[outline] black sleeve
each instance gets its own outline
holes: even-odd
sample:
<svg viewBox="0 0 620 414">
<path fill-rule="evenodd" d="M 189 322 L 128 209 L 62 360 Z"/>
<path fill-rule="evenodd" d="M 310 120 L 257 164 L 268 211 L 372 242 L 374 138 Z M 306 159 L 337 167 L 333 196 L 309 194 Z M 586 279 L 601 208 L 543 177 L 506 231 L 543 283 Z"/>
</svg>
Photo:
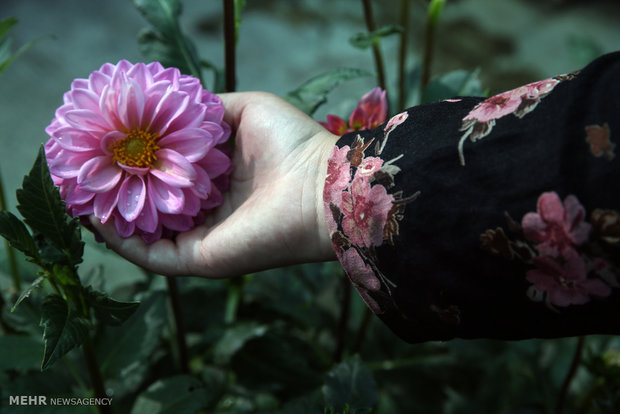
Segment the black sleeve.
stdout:
<svg viewBox="0 0 620 414">
<path fill-rule="evenodd" d="M 329 161 L 324 196 L 326 217 L 334 248 L 350 280 L 373 311 L 399 336 L 409 342 L 479 337 L 509 339 L 570 336 L 588 334 L 620 334 L 620 167 L 614 150 L 620 131 L 620 52 L 599 58 L 581 71 L 535 82 L 490 98 L 458 98 L 411 108 L 397 115 L 378 128 L 346 134 L 338 142 Z"/>
</svg>

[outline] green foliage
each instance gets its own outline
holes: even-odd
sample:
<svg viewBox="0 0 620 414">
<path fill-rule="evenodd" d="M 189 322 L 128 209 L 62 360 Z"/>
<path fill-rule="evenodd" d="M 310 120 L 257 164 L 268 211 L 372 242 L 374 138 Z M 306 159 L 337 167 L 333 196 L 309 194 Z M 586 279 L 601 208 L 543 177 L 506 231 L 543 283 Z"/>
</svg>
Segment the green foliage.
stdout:
<svg viewBox="0 0 620 414">
<path fill-rule="evenodd" d="M 44 370 L 72 349 L 82 344 L 88 334 L 90 326 L 90 321 L 81 314 L 73 309 L 65 300 L 58 296 L 54 295 L 49 295 L 43 303 L 42 310 L 41 324 L 44 328 L 43 338 L 45 345 L 44 358 L 40 369 Z"/>
<path fill-rule="evenodd" d="M 339 412 L 344 411 L 346 406 L 348 412 L 353 413 L 370 412 L 370 410 L 377 402 L 377 387 L 371 372 L 364 366 L 359 356 L 357 355 L 334 367 L 328 374 L 322 390 L 324 397 L 326 406 L 333 408 Z"/>
<path fill-rule="evenodd" d="M 22 252 L 36 261 L 40 260 L 39 254 L 33 238 L 23 222 L 10 212 L 2 211 L 0 213 L 0 235 L 8 241 L 12 247 Z"/>
<path fill-rule="evenodd" d="M 194 377 L 181 375 L 157 381 L 153 384 L 144 392 L 139 395 L 131 411 L 131 414 L 169 414 L 192 413 L 204 408 L 208 402 L 207 395 L 207 391 L 203 383 Z"/>
<path fill-rule="evenodd" d="M 149 60 L 158 61 L 166 67 L 176 67 L 183 73 L 194 76 L 202 80 L 201 71 L 201 64 L 193 41 L 183 34 L 178 21 L 182 9 L 180 0 L 132 0 L 135 6 L 152 26 L 141 31 L 138 37 L 138 41 L 142 54 Z"/>
<path fill-rule="evenodd" d="M 359 33 L 353 36 L 349 39 L 349 43 L 353 46 L 359 49 L 366 49 L 371 47 L 375 43 L 379 42 L 381 38 L 389 36 L 395 34 L 400 34 L 403 30 L 401 26 L 395 25 L 386 25 L 372 32 L 368 33 Z"/>
<path fill-rule="evenodd" d="M 38 155 L 33 166 L 28 175 L 24 178 L 21 189 L 17 190 L 17 198 L 19 203 L 17 208 L 24 218 L 25 223 L 30 227 L 36 236 L 41 235 L 40 239 L 36 237 L 39 249 L 47 248 L 50 256 L 41 258 L 48 264 L 60 262 L 69 265 L 75 266 L 82 261 L 83 248 L 84 244 L 81 240 L 79 222 L 76 218 L 72 219 L 67 216 L 64 203 L 60 198 L 59 191 L 53 184 L 45 158 L 44 148 L 40 147 Z M 65 256 L 65 260 L 59 261 L 59 253 Z"/>
<path fill-rule="evenodd" d="M 103 323 L 114 326 L 120 325 L 126 321 L 136 311 L 139 306 L 140 302 L 122 302 L 111 299 L 107 294 L 93 290 L 90 286 L 85 289 L 85 297 L 86 301 L 94 311 L 96 319 Z"/>
<path fill-rule="evenodd" d="M 435 78 L 423 89 L 421 103 L 429 103 L 459 96 L 483 96 L 484 94 L 479 77 L 479 70 L 470 71 L 456 70 Z"/>
<path fill-rule="evenodd" d="M 327 94 L 342 82 L 363 77 L 372 76 L 372 74 L 364 70 L 352 68 L 340 68 L 322 74 L 312 78 L 298 88 L 288 93 L 285 98 L 289 102 L 294 105 L 307 114 L 312 115 L 319 107 L 327 101 Z"/>
<path fill-rule="evenodd" d="M 7 37 L 7 35 L 10 30 L 18 21 L 13 16 L 0 21 L 0 75 L 22 54 L 35 44 L 36 40 L 31 41 L 22 46 L 14 53 L 12 51 L 12 45 L 11 38 Z"/>
</svg>

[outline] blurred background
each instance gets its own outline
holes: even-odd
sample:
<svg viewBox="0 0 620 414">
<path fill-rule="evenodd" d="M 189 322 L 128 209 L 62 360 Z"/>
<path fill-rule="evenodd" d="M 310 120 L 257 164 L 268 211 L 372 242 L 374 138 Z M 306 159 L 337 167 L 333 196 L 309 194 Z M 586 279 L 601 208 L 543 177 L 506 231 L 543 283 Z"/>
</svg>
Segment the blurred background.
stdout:
<svg viewBox="0 0 620 414">
<path fill-rule="evenodd" d="M 44 130 L 74 78 L 85 77 L 104 63 L 126 59 L 134 63 L 143 60 L 135 37 L 147 24 L 129 0 L 0 0 L 0 19 L 15 17 L 20 21 L 10 32 L 14 49 L 36 38 L 37 42 L 0 76 L 0 167 L 9 209 L 15 211 L 15 192 L 34 161 L 38 147 L 47 140 Z M 620 2 L 616 0 L 447 0 L 437 28 L 432 75 L 440 75 L 457 69 L 478 70 L 482 88 L 490 95 L 533 81 L 577 70 L 604 53 L 620 50 Z M 391 392 L 380 398 L 380 412 L 424 412 L 424 398 L 447 398 L 441 405 L 444 413 L 485 413 L 484 401 L 503 399 L 507 407 L 528 407 L 522 401 L 532 400 L 531 409 L 504 409 L 500 412 L 523 413 L 553 412 L 554 396 L 571 360 L 574 346 L 572 341 L 527 341 L 516 343 L 461 341 L 417 347 L 402 344 L 377 321 L 371 323 L 372 340 L 361 352 L 382 388 L 388 384 Z M 265 90 L 283 96 L 317 74 L 341 67 L 375 70 L 371 51 L 352 47 L 348 39 L 366 29 L 360 0 L 246 0 L 237 47 L 237 90 Z M 287 303 L 273 303 L 264 318 L 304 320 L 308 309 L 291 316 L 295 305 L 306 302 L 326 309 L 333 324 L 338 311 L 333 309 L 343 291 L 322 291 L 317 286 L 328 280 L 334 285 L 333 273 L 341 272 L 336 265 L 313 265 L 288 272 L 281 269 L 259 279 L 264 285 L 250 285 L 246 292 L 244 313 L 250 314 L 262 299 L 290 295 Z M 100 273 L 105 263 L 105 291 L 129 298 L 145 286 L 152 291 L 164 283 L 161 277 L 153 280 L 138 269 L 96 243 L 84 232 L 88 244 L 80 274 Z M 223 67 L 222 2 L 215 0 L 183 0 L 182 29 L 196 43 L 200 56 Z M 220 289 L 191 279 L 182 288 L 187 307 L 190 342 L 213 345 L 224 328 L 216 322 L 224 306 Z M 346 118 L 363 94 L 377 85 L 373 78 L 363 78 L 344 83 L 331 93 L 328 101 L 314 116 L 323 121 L 327 112 Z M 427 0 L 411 0 L 408 70 L 414 78 L 421 61 Z M 386 65 L 388 89 L 396 86 L 397 72 L 398 35 L 382 39 L 381 47 Z M 399 0 L 375 0 L 372 4 L 377 26 L 399 22 Z M 293 274 L 315 286 L 302 291 L 281 283 Z M 355 295 L 352 307 L 352 325 L 360 323 L 364 306 Z M 317 331 L 317 343 L 335 346 L 329 332 Z M 592 341 L 594 351 L 606 349 L 611 343 L 607 339 Z M 580 370 L 575 387 L 593 380 Z M 133 362 L 129 357 L 112 365 L 120 370 Z M 252 349 L 237 360 L 247 368 Z M 477 389 L 478 383 L 494 384 L 500 388 Z M 0 288 L 7 289 L 9 278 L 0 276 Z M 203 331 L 211 321 L 218 328 L 213 332 Z M 585 390 L 579 400 L 585 408 L 588 396 Z M 616 412 L 620 411 L 580 411 L 573 407 L 568 412 Z M 398 400 L 416 391 L 407 403 Z M 40 357 L 40 348 L 35 348 L 34 360 Z M 5 269 L 3 256 L 0 260 L 0 273 Z M 295 303 L 295 294 L 304 292 L 300 300 Z M 308 321 L 321 326 L 321 318 Z M 518 375 L 517 380 L 504 377 L 508 374 Z M 132 392 L 147 386 L 143 381 Z M 209 315 L 205 307 L 218 309 Z M 143 335 L 159 333 L 154 328 Z M 256 366 L 248 378 L 260 371 Z M 416 104 L 414 96 L 407 104 Z"/>
</svg>

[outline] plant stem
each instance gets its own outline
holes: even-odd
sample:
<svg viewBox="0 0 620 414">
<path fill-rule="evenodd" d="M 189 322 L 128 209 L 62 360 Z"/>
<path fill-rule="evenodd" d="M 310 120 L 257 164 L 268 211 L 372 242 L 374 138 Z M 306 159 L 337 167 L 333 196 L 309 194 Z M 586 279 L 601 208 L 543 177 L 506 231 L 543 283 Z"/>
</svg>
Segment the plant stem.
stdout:
<svg viewBox="0 0 620 414">
<path fill-rule="evenodd" d="M 14 249 L 10 246 L 9 242 L 5 239 L 4 241 L 11 275 L 14 287 L 17 292 L 21 292 L 21 280 L 18 267 Z M 7 208 L 3 182 L 1 174 L 0 175 L 0 211 L 7 211 Z"/>
<path fill-rule="evenodd" d="M 236 89 L 236 74 L 235 51 L 236 44 L 235 27 L 235 9 L 234 0 L 223 0 L 224 18 L 224 33 L 225 55 L 225 71 L 226 75 L 225 90 L 227 92 L 234 92 Z"/>
<path fill-rule="evenodd" d="M 404 110 L 405 108 L 407 96 L 406 83 L 406 61 L 408 44 L 408 40 L 410 32 L 409 13 L 410 0 L 401 0 L 401 21 L 400 23 L 403 29 L 400 40 L 399 55 L 398 89 L 399 89 L 398 111 Z"/>
<path fill-rule="evenodd" d="M 351 293 L 351 287 L 350 282 L 347 277 L 343 275 L 342 279 L 343 294 L 344 296 L 341 303 L 340 312 L 340 316 L 338 322 L 336 335 L 337 339 L 336 346 L 334 353 L 333 359 L 336 363 L 341 361 L 345 347 L 345 342 L 347 335 L 347 330 L 350 313 Z"/>
<path fill-rule="evenodd" d="M 240 278 L 236 278 L 227 281 L 227 287 L 228 293 L 226 305 L 225 310 L 224 321 L 226 325 L 230 325 L 234 323 L 236 319 L 237 313 L 238 308 L 241 295 L 242 287 L 244 280 Z"/>
<path fill-rule="evenodd" d="M 372 318 L 373 313 L 371 312 L 369 308 L 366 308 L 364 313 L 363 318 L 358 328 L 351 351 L 351 355 L 359 352 L 365 338 L 368 327 Z"/>
<path fill-rule="evenodd" d="M 93 388 L 95 396 L 95 398 L 107 398 L 104 384 L 98 364 L 95 355 L 94 350 L 90 336 L 87 336 L 82 346 L 83 352 Z M 111 410 L 109 405 L 102 405 L 98 407 L 100 414 L 110 414 Z"/>
<path fill-rule="evenodd" d="M 570 385 L 574 377 L 581 362 L 582 357 L 584 348 L 585 341 L 585 337 L 583 335 L 577 339 L 577 343 L 575 351 L 571 365 L 560 390 L 557 401 L 555 413 L 558 414 L 562 414 L 564 410 L 564 406 Z"/>
<path fill-rule="evenodd" d="M 179 293 L 177 279 L 172 277 L 166 277 L 171 307 L 175 325 L 174 330 L 176 341 L 176 346 L 178 354 L 178 360 L 179 368 L 182 373 L 189 373 L 189 364 L 187 346 L 185 336 L 185 329 L 182 317 L 179 297 Z"/>
<path fill-rule="evenodd" d="M 385 73 L 381 51 L 379 45 L 379 40 L 375 40 L 372 47 L 378 81 L 380 87 L 385 90 L 386 86 Z M 376 29 L 371 7 L 371 0 L 362 0 L 366 25 L 367 29 L 369 33 L 373 32 Z"/>
<path fill-rule="evenodd" d="M 446 0 L 432 0 L 428 8 L 428 13 L 426 22 L 424 47 L 422 69 L 420 94 L 423 89 L 429 82 L 431 74 L 431 67 L 433 56 L 433 49 L 435 38 L 436 26 L 444 4 Z"/>
</svg>

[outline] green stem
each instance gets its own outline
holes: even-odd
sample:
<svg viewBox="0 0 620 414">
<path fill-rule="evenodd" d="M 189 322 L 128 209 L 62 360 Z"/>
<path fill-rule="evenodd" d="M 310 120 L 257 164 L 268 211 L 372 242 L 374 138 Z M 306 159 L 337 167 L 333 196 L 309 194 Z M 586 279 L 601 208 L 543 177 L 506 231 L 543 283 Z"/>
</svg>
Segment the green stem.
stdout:
<svg viewBox="0 0 620 414">
<path fill-rule="evenodd" d="M 337 340 L 333 358 L 336 363 L 341 361 L 345 347 L 345 343 L 347 335 L 347 330 L 350 313 L 351 293 L 351 284 L 347 277 L 343 275 L 341 279 L 344 292 L 343 291 L 344 296 L 341 303 L 340 314 L 336 334 Z"/>
<path fill-rule="evenodd" d="M 562 414 L 564 411 L 564 407 L 568 393 L 569 388 L 572 381 L 581 362 L 582 357 L 585 343 L 585 338 L 586 337 L 582 336 L 577 339 L 577 343 L 575 351 L 571 365 L 560 390 L 557 401 L 555 413 L 558 414 Z"/>
<path fill-rule="evenodd" d="M 10 245 L 6 238 L 4 241 L 11 275 L 14 287 L 17 292 L 21 292 L 21 280 L 18 267 L 16 258 L 15 251 Z M 0 172 L 0 211 L 7 211 L 7 207 L 3 183 L 2 177 Z"/>
<path fill-rule="evenodd" d="M 432 0 L 429 5 L 426 23 L 424 47 L 421 80 L 421 86 L 420 93 L 423 89 L 429 83 L 431 75 L 431 68 L 432 62 L 436 28 L 438 20 L 446 0 Z"/>
<path fill-rule="evenodd" d="M 401 34 L 399 51 L 398 84 L 399 94 L 398 111 L 401 111 L 405 109 L 407 99 L 406 80 L 406 62 L 408 42 L 410 32 L 409 13 L 410 0 L 401 0 L 401 21 L 400 23 L 403 30 Z"/>
<path fill-rule="evenodd" d="M 225 311 L 224 321 L 226 325 L 230 325 L 234 323 L 236 319 L 240 300 L 242 291 L 242 285 L 245 280 L 238 278 L 227 281 L 228 291 L 228 295 L 226 304 Z"/>
<path fill-rule="evenodd" d="M 189 364 L 187 347 L 185 329 L 182 317 L 177 279 L 172 277 L 166 277 L 171 307 L 175 325 L 174 330 L 175 334 L 179 368 L 182 373 L 189 373 Z"/>
<path fill-rule="evenodd" d="M 90 336 L 87 337 L 82 345 L 83 352 L 90 377 L 94 392 L 96 398 L 107 398 L 104 384 L 100 370 L 95 355 L 94 350 Z M 111 409 L 109 405 L 102 405 L 98 407 L 100 414 L 111 414 Z"/>
<path fill-rule="evenodd" d="M 235 9 L 234 0 L 223 0 L 224 18 L 224 33 L 225 55 L 225 71 L 226 75 L 225 80 L 225 92 L 234 92 L 236 89 L 236 73 L 235 50 L 236 43 L 235 28 Z"/>
<path fill-rule="evenodd" d="M 378 82 L 380 87 L 385 90 L 386 86 L 385 72 L 383 62 L 382 54 L 379 46 L 379 41 L 378 39 L 373 42 L 372 50 L 375 62 L 375 66 L 377 73 Z M 376 28 L 372 12 L 370 0 L 362 0 L 366 25 L 368 32 L 372 33 Z"/>
</svg>

